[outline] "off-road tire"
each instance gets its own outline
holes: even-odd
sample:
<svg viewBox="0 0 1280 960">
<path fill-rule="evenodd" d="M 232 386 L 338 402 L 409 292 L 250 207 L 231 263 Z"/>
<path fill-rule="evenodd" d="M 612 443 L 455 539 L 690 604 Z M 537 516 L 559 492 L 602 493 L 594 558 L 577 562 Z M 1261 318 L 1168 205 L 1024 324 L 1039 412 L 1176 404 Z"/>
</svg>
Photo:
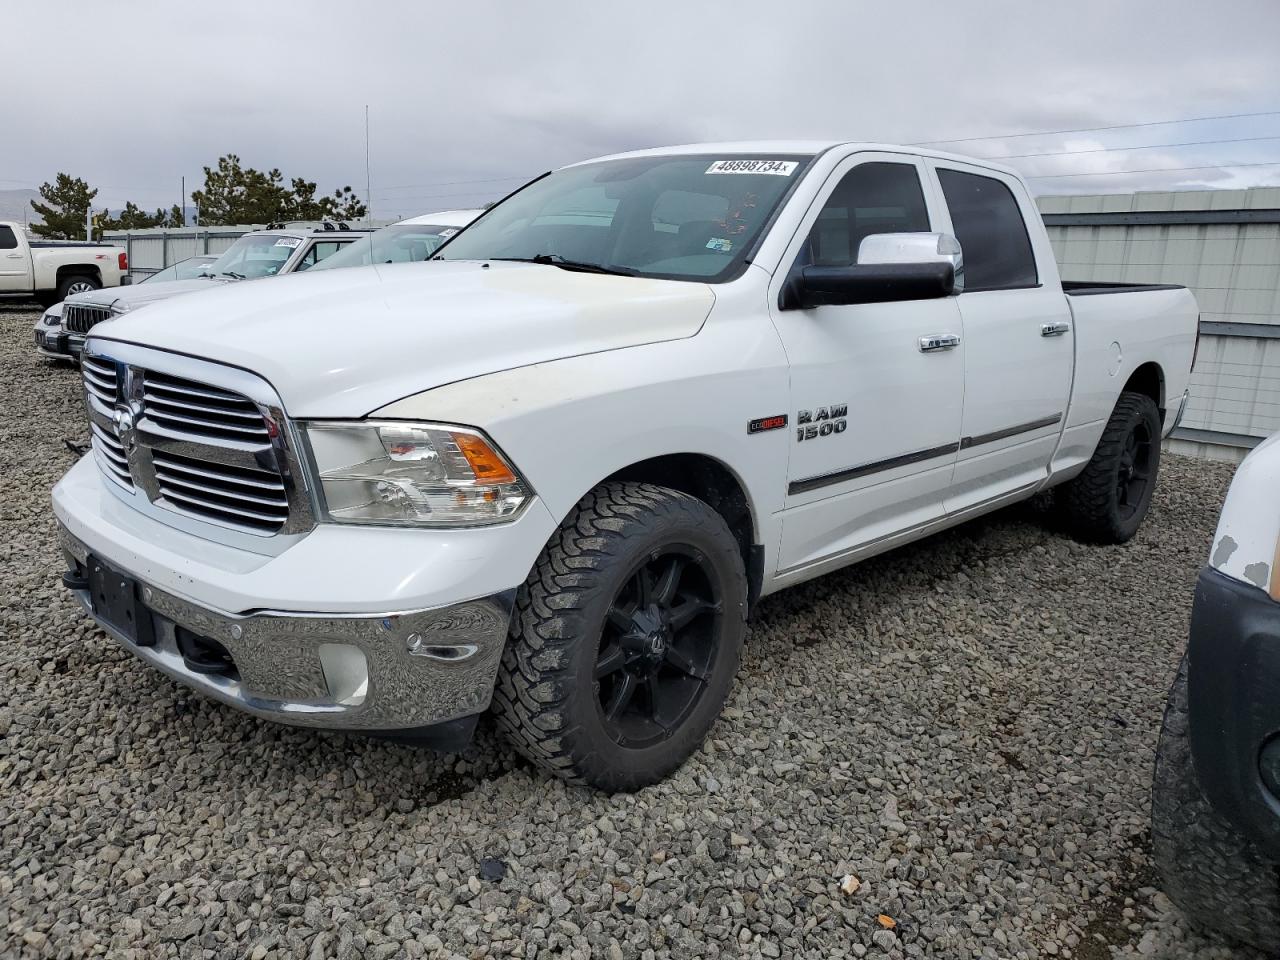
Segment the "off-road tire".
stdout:
<svg viewBox="0 0 1280 960">
<path fill-rule="evenodd" d="M 1280 948 L 1280 876 L 1275 865 L 1212 808 L 1203 794 L 1191 755 L 1188 725 L 1188 664 L 1185 655 L 1169 694 L 1157 751 L 1152 793 L 1152 830 L 1154 859 L 1168 896 L 1196 926 L 1245 942 L 1274 955 Z"/>
<path fill-rule="evenodd" d="M 745 632 L 747 585 L 740 547 L 721 516 L 701 500 L 672 489 L 642 483 L 609 482 L 596 487 L 580 500 L 549 542 L 520 591 L 491 706 L 499 728 L 520 753 L 539 766 L 564 780 L 612 792 L 636 790 L 669 776 L 700 746 L 722 709 L 738 667 Z M 666 740 L 647 748 L 624 748 L 608 736 L 598 704 L 595 671 L 606 614 L 636 564 L 666 545 L 680 543 L 697 550 L 717 578 L 721 599 L 717 644 L 703 690 L 691 712 Z"/>
<path fill-rule="evenodd" d="M 1119 544 L 1127 541 L 1135 535 L 1148 511 L 1158 477 L 1160 450 L 1161 421 L 1158 409 L 1149 396 L 1133 392 L 1122 392 L 1094 453 L 1083 472 L 1056 490 L 1056 504 L 1063 517 L 1067 531 L 1078 540 L 1098 544 Z M 1141 502 L 1131 516 L 1123 516 L 1116 487 L 1127 440 L 1131 433 L 1144 421 L 1152 439 L 1151 447 L 1150 479 Z"/>
<path fill-rule="evenodd" d="M 92 290 L 101 289 L 102 285 L 96 278 L 83 274 L 73 274 L 63 278 L 59 283 L 55 294 L 56 298 L 55 303 L 64 301 L 68 296 L 72 295 L 72 287 L 78 284 L 87 283 Z"/>
</svg>

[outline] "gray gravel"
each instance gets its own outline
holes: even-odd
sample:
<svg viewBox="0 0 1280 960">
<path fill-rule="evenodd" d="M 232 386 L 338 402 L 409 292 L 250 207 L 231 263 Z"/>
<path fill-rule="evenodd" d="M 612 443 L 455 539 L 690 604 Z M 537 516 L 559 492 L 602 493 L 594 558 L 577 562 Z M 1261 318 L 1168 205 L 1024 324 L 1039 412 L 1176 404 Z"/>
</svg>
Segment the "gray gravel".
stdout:
<svg viewBox="0 0 1280 960">
<path fill-rule="evenodd" d="M 80 616 L 62 589 L 47 491 L 74 458 L 62 441 L 85 439 L 75 372 L 36 361 L 28 339 L 34 311 L 0 304 L 0 584 L 0 954 L 39 956 L 330 957 L 1077 957 L 1245 957 L 1190 934 L 1156 888 L 1146 841 L 1150 771 L 1162 702 L 1184 642 L 1194 575 L 1204 558 L 1231 467 L 1168 457 L 1150 520 L 1125 548 L 1083 547 L 1048 529 L 1034 507 L 1015 509 L 765 601 L 750 632 L 746 660 L 728 710 L 705 749 L 668 782 L 633 796 L 605 797 L 549 779 L 512 760 L 485 728 L 465 757 L 440 757 L 397 745 L 292 730 L 247 718 L 192 694 L 138 664 Z M 840 890 L 847 874 L 861 881 L 853 895 Z"/>
</svg>

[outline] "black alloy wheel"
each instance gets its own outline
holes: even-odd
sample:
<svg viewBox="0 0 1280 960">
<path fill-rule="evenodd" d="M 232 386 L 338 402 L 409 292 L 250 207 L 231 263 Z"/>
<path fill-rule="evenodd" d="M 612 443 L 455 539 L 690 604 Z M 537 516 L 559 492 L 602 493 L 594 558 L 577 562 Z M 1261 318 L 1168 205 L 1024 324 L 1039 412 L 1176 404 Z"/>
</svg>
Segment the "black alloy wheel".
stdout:
<svg viewBox="0 0 1280 960">
<path fill-rule="evenodd" d="M 718 640 L 722 605 L 704 555 L 684 544 L 674 544 L 652 554 L 627 579 L 610 606 L 601 637 L 595 670 L 596 700 L 607 733 L 618 745 L 631 748 L 645 747 L 669 738 L 695 708 L 705 691 Z"/>
<path fill-rule="evenodd" d="M 1153 441 L 1147 422 L 1139 420 L 1133 426 L 1126 439 L 1119 461 L 1116 484 L 1118 509 L 1122 518 L 1129 519 L 1146 501 L 1146 492 L 1152 476 L 1152 447 Z"/>
</svg>

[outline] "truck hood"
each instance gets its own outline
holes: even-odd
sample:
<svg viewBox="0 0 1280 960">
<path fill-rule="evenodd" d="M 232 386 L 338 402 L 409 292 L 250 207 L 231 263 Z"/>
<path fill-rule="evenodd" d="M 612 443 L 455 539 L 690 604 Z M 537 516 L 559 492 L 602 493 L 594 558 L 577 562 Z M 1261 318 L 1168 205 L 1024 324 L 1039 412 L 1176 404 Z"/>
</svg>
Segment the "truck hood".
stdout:
<svg viewBox="0 0 1280 960">
<path fill-rule="evenodd" d="M 702 283 L 622 277 L 566 271 L 553 266 L 504 262 L 433 261 L 287 275 L 266 284 L 236 283 L 197 297 L 182 297 L 95 328 L 93 339 L 130 342 L 233 365 L 259 374 L 274 386 L 289 414 L 296 417 L 359 417 L 394 401 L 445 384 L 535 363 L 691 336 L 700 329 L 715 299 L 710 287 Z"/>
<path fill-rule="evenodd" d="M 72 304 L 88 304 L 102 306 L 128 305 L 131 310 L 180 295 L 217 289 L 231 281 L 227 280 L 202 278 L 191 279 L 104 288 L 69 297 L 65 302 Z"/>
</svg>

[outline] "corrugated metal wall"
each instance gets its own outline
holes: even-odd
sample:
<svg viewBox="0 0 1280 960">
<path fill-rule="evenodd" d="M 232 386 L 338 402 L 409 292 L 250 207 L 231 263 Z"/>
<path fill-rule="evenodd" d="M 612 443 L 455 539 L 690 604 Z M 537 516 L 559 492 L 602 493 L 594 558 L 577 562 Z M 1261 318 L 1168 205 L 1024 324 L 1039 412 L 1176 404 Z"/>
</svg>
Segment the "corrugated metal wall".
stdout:
<svg viewBox="0 0 1280 960">
<path fill-rule="evenodd" d="M 128 254 L 131 275 L 140 278 L 198 254 L 220 254 L 245 233 L 262 227 L 253 225 L 174 229 L 153 228 L 133 231 L 104 231 L 104 241 L 125 247 Z"/>
<path fill-rule="evenodd" d="M 1193 289 L 1201 308 L 1202 338 L 1188 408 L 1171 447 L 1177 451 L 1225 459 L 1239 459 L 1260 439 L 1280 429 L 1280 187 L 1233 191 L 1157 192 L 1100 196 L 1042 197 L 1039 201 L 1064 280 L 1182 283 Z"/>
</svg>

